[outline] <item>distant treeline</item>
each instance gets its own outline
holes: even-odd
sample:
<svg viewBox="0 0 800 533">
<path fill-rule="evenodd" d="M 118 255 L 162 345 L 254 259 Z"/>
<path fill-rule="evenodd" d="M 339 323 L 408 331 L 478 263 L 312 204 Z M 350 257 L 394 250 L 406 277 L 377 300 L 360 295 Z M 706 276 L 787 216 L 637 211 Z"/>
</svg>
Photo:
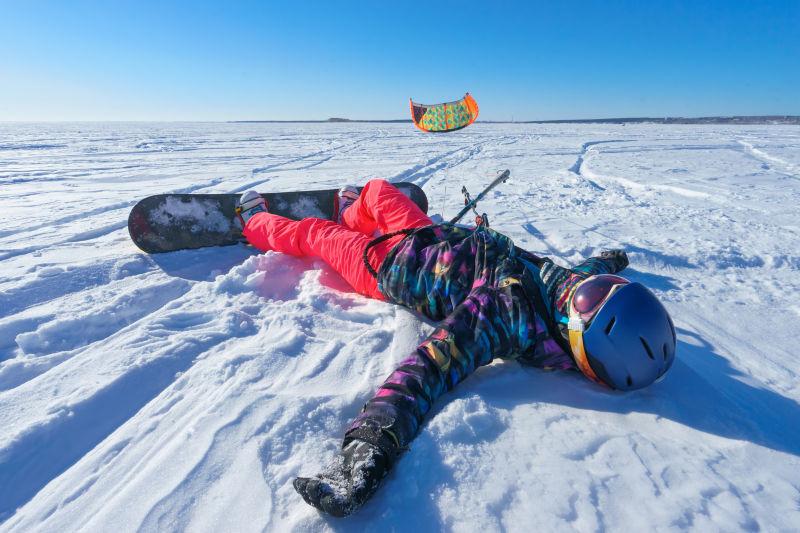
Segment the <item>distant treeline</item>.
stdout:
<svg viewBox="0 0 800 533">
<path fill-rule="evenodd" d="M 754 125 L 800 125 L 800 116 L 784 115 L 769 115 L 767 116 L 725 116 L 703 117 L 640 117 L 618 118 L 583 119 L 541 120 L 519 121 L 502 121 L 478 120 L 478 122 L 493 124 L 556 124 L 560 123 L 581 124 L 625 124 L 629 123 L 680 124 L 731 124 Z M 411 123 L 411 119 L 365 120 L 357 120 L 335 117 L 324 120 L 252 120 L 230 121 L 236 123 Z"/>
<path fill-rule="evenodd" d="M 358 120 L 343 118 L 333 117 L 325 120 L 250 120 L 228 121 L 231 123 L 411 123 L 412 119 L 380 119 Z"/>
<path fill-rule="evenodd" d="M 553 123 L 592 123 L 611 124 L 642 123 L 671 124 L 735 124 L 758 125 L 781 124 L 800 125 L 800 116 L 782 115 L 773 116 L 724 116 L 702 117 L 641 117 L 619 118 L 560 120 L 534 121 L 526 121 L 522 123 L 538 123 L 542 124 Z"/>
</svg>

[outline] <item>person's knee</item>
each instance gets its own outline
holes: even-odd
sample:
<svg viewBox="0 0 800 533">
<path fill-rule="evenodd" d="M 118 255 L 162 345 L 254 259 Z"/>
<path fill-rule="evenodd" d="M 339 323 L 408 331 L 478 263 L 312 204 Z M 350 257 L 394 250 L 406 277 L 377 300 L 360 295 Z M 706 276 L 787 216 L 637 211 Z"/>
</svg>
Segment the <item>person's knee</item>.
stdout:
<svg viewBox="0 0 800 533">
<path fill-rule="evenodd" d="M 373 178 L 366 183 L 364 190 L 364 192 L 369 192 L 373 194 L 378 194 L 386 190 L 394 187 L 391 183 L 386 180 L 382 178 Z"/>
<path fill-rule="evenodd" d="M 391 185 L 388 181 L 382 178 L 373 178 L 369 180 L 368 181 L 366 185 L 372 187 L 383 187 L 387 185 Z"/>
</svg>

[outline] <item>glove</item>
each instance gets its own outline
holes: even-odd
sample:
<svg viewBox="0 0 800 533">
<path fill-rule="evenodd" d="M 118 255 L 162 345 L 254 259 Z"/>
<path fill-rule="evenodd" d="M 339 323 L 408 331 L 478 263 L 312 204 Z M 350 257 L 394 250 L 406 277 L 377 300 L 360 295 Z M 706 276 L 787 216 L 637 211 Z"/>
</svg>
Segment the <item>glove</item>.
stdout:
<svg viewBox="0 0 800 533">
<path fill-rule="evenodd" d="M 627 254 L 623 249 L 613 249 L 601 252 L 600 258 L 610 263 L 613 268 L 613 273 L 619 272 L 628 266 L 629 262 Z"/>
<path fill-rule="evenodd" d="M 338 457 L 314 478 L 297 477 L 293 483 L 295 489 L 307 503 L 325 512 L 337 517 L 347 516 L 359 508 L 374 494 L 390 467 L 389 458 L 380 448 L 367 442 L 356 439 L 347 444 Z"/>
</svg>

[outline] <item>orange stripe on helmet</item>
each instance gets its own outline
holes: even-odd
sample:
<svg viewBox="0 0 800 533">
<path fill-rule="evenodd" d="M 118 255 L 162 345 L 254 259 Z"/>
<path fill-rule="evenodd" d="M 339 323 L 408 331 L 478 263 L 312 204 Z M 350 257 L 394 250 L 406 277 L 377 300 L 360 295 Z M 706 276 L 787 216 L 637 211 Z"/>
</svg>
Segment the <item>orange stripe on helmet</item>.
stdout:
<svg viewBox="0 0 800 533">
<path fill-rule="evenodd" d="M 588 362 L 583 341 L 583 332 L 570 329 L 569 332 L 569 339 L 571 348 L 577 364 L 582 373 L 591 380 L 603 386 L 609 387 L 609 385 L 602 381 L 595 373 Z"/>
</svg>

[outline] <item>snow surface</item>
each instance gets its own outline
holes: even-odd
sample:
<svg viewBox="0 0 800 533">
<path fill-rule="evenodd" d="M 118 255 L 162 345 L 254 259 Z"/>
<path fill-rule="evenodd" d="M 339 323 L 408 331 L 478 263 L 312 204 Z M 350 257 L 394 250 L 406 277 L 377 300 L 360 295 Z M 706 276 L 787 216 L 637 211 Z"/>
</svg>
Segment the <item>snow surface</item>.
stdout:
<svg viewBox="0 0 800 533">
<path fill-rule="evenodd" d="M 450 135 L 426 135 L 405 124 L 0 124 L 0 457 L 0 531 L 306 531 L 498 531 L 800 530 L 800 396 L 797 334 L 800 317 L 800 128 L 788 126 L 477 125 Z M 501 169 L 511 168 L 512 179 L 489 194 L 480 207 L 499 229 L 530 250 L 571 264 L 609 247 L 626 247 L 633 263 L 626 274 L 656 290 L 672 314 L 679 332 L 678 359 L 665 380 L 647 389 L 629 394 L 607 392 L 573 373 L 544 372 L 501 361 L 480 370 L 443 400 L 376 496 L 358 514 L 343 521 L 319 515 L 290 486 L 294 476 L 315 474 L 335 456 L 344 428 L 391 370 L 432 328 L 404 309 L 351 294 L 340 277 L 318 261 L 259 253 L 243 245 L 147 256 L 134 247 L 125 229 L 129 208 L 144 195 L 166 192 L 263 192 L 362 184 L 371 176 L 416 182 L 428 193 L 432 213 L 448 219 L 460 209 L 462 184 L 474 195 Z"/>
<path fill-rule="evenodd" d="M 191 233 L 198 233 L 202 231 L 207 231 L 224 233 L 230 231 L 232 222 L 219 211 L 216 203 L 209 200 L 202 200 L 194 198 L 190 202 L 185 202 L 172 197 L 167 197 L 161 204 L 148 215 L 149 220 L 154 223 L 162 225 L 167 225 L 176 218 L 186 221 L 193 219 L 190 229 Z"/>
</svg>

